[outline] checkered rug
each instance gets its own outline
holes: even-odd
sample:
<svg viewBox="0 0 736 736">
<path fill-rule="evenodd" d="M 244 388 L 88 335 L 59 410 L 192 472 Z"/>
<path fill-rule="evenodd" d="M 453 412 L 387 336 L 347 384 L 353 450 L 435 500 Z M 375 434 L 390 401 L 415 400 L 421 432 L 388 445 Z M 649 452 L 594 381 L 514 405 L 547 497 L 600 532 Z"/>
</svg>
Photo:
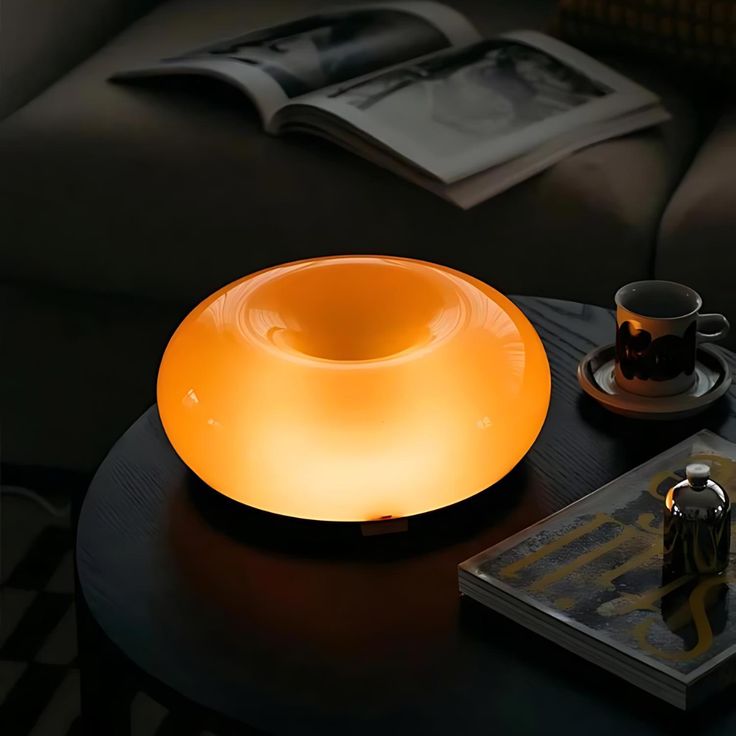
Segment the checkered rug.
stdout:
<svg viewBox="0 0 736 736">
<path fill-rule="evenodd" d="M 38 494 L 25 488 L 7 485 L 1 488 L 0 527 L 2 554 L 0 561 L 0 732 L 4 736 L 74 736 L 81 733 L 74 592 L 73 545 L 69 516 L 70 498 L 54 494 Z M 137 693 L 131 704 L 131 736 L 161 736 L 172 733 L 173 716 L 166 709 L 143 693 Z M 214 736 L 207 731 L 201 736 Z"/>
</svg>

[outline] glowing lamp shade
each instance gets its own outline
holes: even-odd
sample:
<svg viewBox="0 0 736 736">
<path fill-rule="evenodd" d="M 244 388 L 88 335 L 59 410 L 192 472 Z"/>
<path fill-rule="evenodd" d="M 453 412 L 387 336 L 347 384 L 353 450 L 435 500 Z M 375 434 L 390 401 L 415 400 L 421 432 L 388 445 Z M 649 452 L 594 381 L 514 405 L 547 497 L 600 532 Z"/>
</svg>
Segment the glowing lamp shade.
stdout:
<svg viewBox="0 0 736 736">
<path fill-rule="evenodd" d="M 166 434 L 179 456 L 208 486 L 244 504 L 278 514 L 316 520 L 363 521 L 412 515 L 450 505 L 486 489 L 508 473 L 529 450 L 544 423 L 550 396 L 550 373 L 543 345 L 531 324 L 514 304 L 491 287 L 458 271 L 426 262 L 393 257 L 343 256 L 296 262 L 261 271 L 230 284 L 207 298 L 184 319 L 166 347 L 158 377 L 158 406 Z"/>
</svg>

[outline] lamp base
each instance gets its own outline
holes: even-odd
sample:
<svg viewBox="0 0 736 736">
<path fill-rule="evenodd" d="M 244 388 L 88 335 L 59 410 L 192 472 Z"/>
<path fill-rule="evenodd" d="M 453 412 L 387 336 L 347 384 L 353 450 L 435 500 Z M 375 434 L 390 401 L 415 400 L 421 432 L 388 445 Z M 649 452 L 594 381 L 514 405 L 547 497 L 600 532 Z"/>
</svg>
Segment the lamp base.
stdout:
<svg viewBox="0 0 736 736">
<path fill-rule="evenodd" d="M 361 534 L 365 537 L 407 532 L 409 527 L 408 518 L 397 518 L 395 519 L 390 519 L 366 522 L 360 524 Z"/>
<path fill-rule="evenodd" d="M 219 493 L 190 471 L 186 475 L 185 487 L 181 489 L 185 498 L 211 526 L 233 539 L 245 541 L 249 544 L 314 557 L 362 559 L 387 556 L 391 558 L 420 551 L 439 548 L 470 536 L 491 517 L 495 517 L 513 507 L 516 495 L 506 492 L 517 487 L 523 468 L 517 468 L 494 486 L 492 493 L 482 492 L 460 502 L 425 514 L 360 522 L 342 522 L 301 519 L 274 514 L 245 505 Z"/>
</svg>

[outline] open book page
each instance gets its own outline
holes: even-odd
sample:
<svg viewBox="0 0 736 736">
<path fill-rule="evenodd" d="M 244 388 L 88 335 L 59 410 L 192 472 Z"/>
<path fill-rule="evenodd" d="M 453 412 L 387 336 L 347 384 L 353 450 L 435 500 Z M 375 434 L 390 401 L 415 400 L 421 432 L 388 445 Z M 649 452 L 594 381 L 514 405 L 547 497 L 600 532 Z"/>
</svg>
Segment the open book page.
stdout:
<svg viewBox="0 0 736 736">
<path fill-rule="evenodd" d="M 516 158 L 561 135 L 659 103 L 655 95 L 584 54 L 548 36 L 530 31 L 521 31 L 431 55 L 358 80 L 332 86 L 296 101 L 334 116 L 396 156 L 447 185 Z M 279 116 L 285 124 L 303 115 L 305 111 L 285 108 Z"/>
<path fill-rule="evenodd" d="M 507 162 L 448 185 L 444 185 L 434 180 L 425 181 L 424 186 L 464 209 L 468 209 L 537 174 L 577 151 L 593 144 L 665 122 L 670 116 L 661 106 L 656 105 L 632 113 L 576 129 Z"/>
<path fill-rule="evenodd" d="M 348 128 L 339 124 L 332 125 L 324 121 L 315 127 L 306 123 L 289 125 L 289 129 L 324 137 L 434 193 L 464 209 L 469 209 L 537 174 L 584 147 L 666 121 L 670 116 L 660 105 L 654 105 L 613 119 L 575 129 L 516 158 L 450 184 L 446 184 L 421 172 L 416 168 L 357 136 Z"/>
<path fill-rule="evenodd" d="M 458 12 L 440 3 L 417 0 L 386 2 L 342 7 L 221 41 L 141 68 L 125 71 L 112 76 L 117 80 L 146 76 L 178 74 L 202 74 L 219 78 L 240 88 L 254 101 L 267 127 L 273 115 L 290 101 L 320 89 L 368 75 L 380 70 L 436 51 L 473 43 L 480 38 L 473 26 Z"/>
</svg>

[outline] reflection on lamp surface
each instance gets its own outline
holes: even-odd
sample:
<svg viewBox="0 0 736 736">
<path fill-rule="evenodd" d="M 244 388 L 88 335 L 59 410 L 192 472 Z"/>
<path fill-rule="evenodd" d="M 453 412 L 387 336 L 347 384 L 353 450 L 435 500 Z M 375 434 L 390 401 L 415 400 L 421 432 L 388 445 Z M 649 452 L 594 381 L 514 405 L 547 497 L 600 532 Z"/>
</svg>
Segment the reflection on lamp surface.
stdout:
<svg viewBox="0 0 736 736">
<path fill-rule="evenodd" d="M 512 302 L 491 287 L 458 271 L 422 261 L 384 256 L 344 256 L 311 259 L 270 268 L 233 282 L 207 298 L 183 320 L 168 344 L 160 367 L 157 389 L 159 412 L 167 435 L 178 455 L 204 482 L 225 495 L 256 508 L 293 517 L 333 521 L 364 521 L 407 516 L 440 508 L 477 494 L 506 475 L 530 448 L 542 427 L 549 403 L 550 375 L 544 348 L 532 325 Z"/>
</svg>

